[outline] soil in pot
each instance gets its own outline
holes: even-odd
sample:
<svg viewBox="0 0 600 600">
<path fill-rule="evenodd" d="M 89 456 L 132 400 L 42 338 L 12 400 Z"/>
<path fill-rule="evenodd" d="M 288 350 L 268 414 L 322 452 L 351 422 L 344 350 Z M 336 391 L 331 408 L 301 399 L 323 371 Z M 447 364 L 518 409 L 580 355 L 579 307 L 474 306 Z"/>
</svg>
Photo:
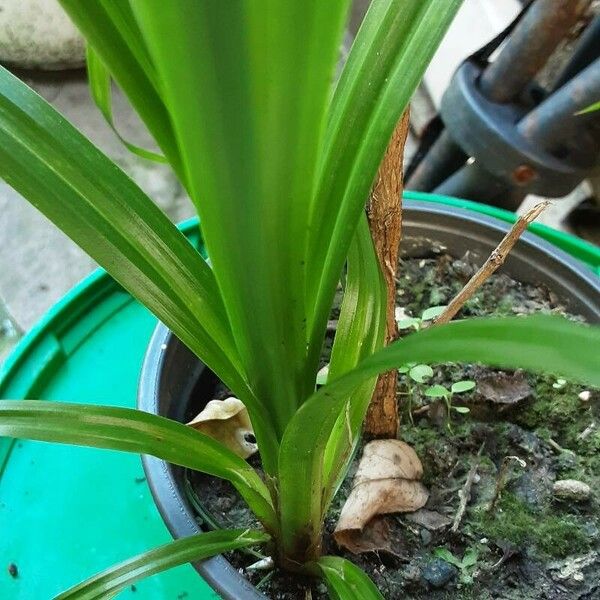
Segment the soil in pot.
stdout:
<svg viewBox="0 0 600 600">
<path fill-rule="evenodd" d="M 324 538 L 325 552 L 343 555 L 368 572 L 386 598 L 511 600 L 600 598 L 600 500 L 597 491 L 600 480 L 600 392 L 559 378 L 518 372 L 503 372 L 474 365 L 445 364 L 434 367 L 434 375 L 426 384 L 418 384 L 403 373 L 398 382 L 398 400 L 403 414 L 400 437 L 414 448 L 424 465 L 424 481 L 431 494 L 425 509 L 414 514 L 384 516 L 386 535 L 380 551 L 355 555 L 338 549 L 331 535 L 351 486 L 354 464 L 327 517 Z M 401 266 L 397 303 L 409 316 L 418 316 L 429 307 L 446 304 L 476 269 L 468 255 L 458 260 L 442 253 L 429 258 L 404 260 Z M 550 312 L 567 314 L 557 299 L 549 290 L 516 282 L 503 274 L 494 274 L 464 308 L 461 316 L 506 315 Z M 222 480 L 190 472 L 187 477 L 188 495 L 199 510 L 198 520 L 206 526 L 243 527 L 256 525 L 255 519 L 232 487 Z M 276 571 L 247 570 L 260 557 L 251 553 L 234 553 L 226 557 L 270 599 L 327 598 L 325 586 Z M 470 409 L 468 413 L 452 412 L 449 424 L 443 407 L 424 394 L 426 388 L 435 383 L 448 387 L 462 379 L 476 382 L 474 391 L 454 396 L 453 405 Z M 459 496 L 475 463 L 479 464 L 472 479 L 471 498 L 456 533 L 450 529 L 460 503 Z M 492 511 L 488 508 L 500 485 L 502 489 Z M 229 391 L 219 387 L 213 397 L 226 397 Z M 554 485 L 557 480 L 575 480 L 570 484 Z M 249 460 L 260 470 L 258 456 Z"/>
</svg>

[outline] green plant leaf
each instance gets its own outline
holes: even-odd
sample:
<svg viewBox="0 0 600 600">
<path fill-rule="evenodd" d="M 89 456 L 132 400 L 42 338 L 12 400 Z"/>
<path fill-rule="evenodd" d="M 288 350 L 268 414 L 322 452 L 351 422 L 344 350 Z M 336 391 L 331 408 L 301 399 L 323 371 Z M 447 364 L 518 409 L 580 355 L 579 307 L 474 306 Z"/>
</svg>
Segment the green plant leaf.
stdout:
<svg viewBox="0 0 600 600">
<path fill-rule="evenodd" d="M 331 381 L 355 367 L 361 360 L 382 346 L 385 329 L 386 307 L 386 289 L 373 244 L 366 215 L 362 214 L 348 254 L 346 284 L 331 356 L 329 373 Z"/>
<path fill-rule="evenodd" d="M 277 443 L 267 410 L 258 402 L 246 379 L 218 287 L 211 269 L 181 233 L 135 183 L 41 98 L 6 70 L 0 68 L 0 176 L 68 235 L 115 278 L 123 287 L 144 304 L 223 380 L 246 405 L 251 415 L 256 435 L 267 456 L 277 456 Z"/>
<path fill-rule="evenodd" d="M 184 185 L 186 184 L 183 174 L 179 152 L 170 119 L 161 95 L 157 73 L 129 4 L 125 1 L 117 2 L 113 0 L 60 0 L 60 3 L 114 78 L 146 125 Z"/>
<path fill-rule="evenodd" d="M 600 101 L 594 103 L 580 111 L 574 114 L 578 115 L 582 115 L 594 112 L 600 110 Z"/>
<path fill-rule="evenodd" d="M 287 510 L 282 517 L 283 526 L 296 531 L 301 523 L 306 524 L 314 514 L 319 496 L 323 493 L 321 448 L 331 433 L 337 420 L 348 410 L 348 399 L 358 385 L 376 375 L 412 361 L 437 363 L 446 362 L 481 362 L 502 368 L 523 368 L 541 372 L 558 371 L 571 378 L 595 385 L 600 385 L 600 356 L 596 350 L 600 345 L 600 328 L 575 324 L 563 318 L 548 316 L 496 319 L 469 319 L 429 328 L 406 337 L 376 352 L 361 362 L 356 368 L 320 388 L 299 410 L 290 423 L 281 443 L 280 460 L 285 478 L 280 490 Z M 301 517 L 296 522 L 296 513 Z"/>
<path fill-rule="evenodd" d="M 298 542 L 298 527 L 310 522 L 313 531 L 301 533 L 316 536 L 321 526 L 320 517 L 323 510 L 323 503 L 328 503 L 337 484 L 344 476 L 343 464 L 350 455 L 355 444 L 376 382 L 375 377 L 364 381 L 349 394 L 347 410 L 338 420 L 331 436 L 313 436 L 318 423 L 302 423 L 305 437 L 313 439 L 315 452 L 314 457 L 323 458 L 323 470 L 315 471 L 317 477 L 307 489 L 298 489 L 295 485 L 296 473 L 299 467 L 297 456 L 292 448 L 280 452 L 279 459 L 280 509 L 284 549 Z M 386 292 L 366 218 L 362 217 L 350 248 L 345 291 L 329 366 L 328 382 L 341 376 L 382 345 L 385 332 L 386 304 Z"/>
<path fill-rule="evenodd" d="M 452 384 L 451 389 L 452 393 L 462 393 L 470 391 L 474 389 L 476 385 L 474 381 L 465 380 L 459 381 Z"/>
<path fill-rule="evenodd" d="M 460 406 L 452 406 L 452 409 L 456 412 L 462 414 L 466 414 L 470 413 L 470 409 L 468 407 Z"/>
<path fill-rule="evenodd" d="M 433 369 L 428 365 L 422 365 L 417 365 L 411 368 L 409 372 L 409 377 L 414 381 L 418 383 L 424 383 L 431 378 L 434 374 Z"/>
<path fill-rule="evenodd" d="M 420 319 L 412 317 L 409 317 L 397 320 L 397 325 L 400 330 L 405 329 L 411 328 L 418 329 L 421 323 Z"/>
<path fill-rule="evenodd" d="M 54 600 L 98 600 L 112 597 L 129 586 L 140 580 L 179 565 L 194 561 L 201 560 L 229 551 L 267 542 L 271 538 L 261 531 L 243 530 L 220 530 L 200 534 L 177 540 L 132 558 L 110 568 L 58 595 Z"/>
<path fill-rule="evenodd" d="M 455 556 L 447 549 L 443 547 L 434 548 L 433 555 L 458 568 L 462 570 L 463 564 L 461 560 Z"/>
<path fill-rule="evenodd" d="M 124 146 L 133 153 L 143 158 L 157 162 L 165 163 L 167 160 L 164 156 L 137 146 L 129 142 L 123 138 L 117 129 L 114 123 L 112 111 L 112 101 L 111 78 L 110 74 L 99 57 L 89 44 L 86 50 L 86 58 L 88 78 L 91 96 L 103 115 L 105 119 Z"/>
<path fill-rule="evenodd" d="M 461 562 L 463 568 L 468 568 L 473 566 L 477 563 L 478 557 L 478 551 L 474 548 L 470 548 L 465 551 L 463 558 Z"/>
<path fill-rule="evenodd" d="M 386 326 L 386 307 L 387 289 L 380 270 L 366 216 L 362 215 L 348 255 L 346 284 L 338 324 L 331 355 L 330 370 L 330 381 L 353 368 L 364 358 L 383 346 Z M 324 466 L 324 477 L 326 482 L 325 503 L 333 496 L 338 485 L 343 481 L 345 474 L 344 464 L 351 455 L 355 446 L 358 442 L 366 406 L 370 403 L 376 383 L 376 378 L 364 382 L 353 392 L 349 402 L 347 413 L 340 417 L 325 449 Z"/>
<path fill-rule="evenodd" d="M 215 371 L 243 394 L 245 390 L 231 332 L 217 286 L 210 268 L 179 231 L 154 204 L 127 176 L 40 97 L 4 69 L 0 69 L 0 176 L 56 224 L 98 262 L 120 283 L 151 310 Z"/>
<path fill-rule="evenodd" d="M 269 413 L 280 437 L 299 404 L 313 391 L 316 368 L 305 373 L 307 345 L 305 297 L 309 204 L 313 192 L 318 152 L 325 124 L 325 114 L 349 1 L 345 0 L 293 2 L 276 0 L 258 2 L 177 0 L 177 10 L 162 0 L 132 0 L 131 4 L 163 85 L 161 90 L 171 116 L 191 195 L 199 213 L 206 245 L 236 339 L 237 347 L 256 395 L 269 403 Z"/>
<path fill-rule="evenodd" d="M 318 183 L 311 207 L 311 214 L 306 303 L 315 307 L 313 321 L 308 325 L 312 340 L 320 347 L 336 285 L 356 223 L 363 209 L 378 168 L 397 122 L 404 111 L 431 58 L 460 5 L 462 0 L 379 0 L 371 4 L 355 40 L 332 99 L 323 150 L 319 164 Z"/>
<path fill-rule="evenodd" d="M 325 580 L 331 596 L 339 600 L 383 600 L 383 597 L 367 574 L 351 562 L 340 557 L 330 556 L 323 556 L 315 564 Z"/>
<path fill-rule="evenodd" d="M 439 306 L 435 306 L 427 308 L 421 315 L 421 320 L 424 321 L 432 320 L 442 314 L 446 308 L 446 305 Z"/>
<path fill-rule="evenodd" d="M 151 455 L 171 463 L 213 475 L 230 481 L 269 531 L 274 531 L 276 526 L 274 511 L 269 492 L 259 476 L 250 465 L 222 444 L 192 428 L 168 419 L 133 409 L 31 400 L 1 400 L 0 405 L 0 436 L 4 436 L 103 448 Z"/>
<path fill-rule="evenodd" d="M 424 394 L 428 397 L 435 398 L 446 398 L 450 396 L 450 391 L 442 385 L 435 384 L 425 390 Z"/>
</svg>

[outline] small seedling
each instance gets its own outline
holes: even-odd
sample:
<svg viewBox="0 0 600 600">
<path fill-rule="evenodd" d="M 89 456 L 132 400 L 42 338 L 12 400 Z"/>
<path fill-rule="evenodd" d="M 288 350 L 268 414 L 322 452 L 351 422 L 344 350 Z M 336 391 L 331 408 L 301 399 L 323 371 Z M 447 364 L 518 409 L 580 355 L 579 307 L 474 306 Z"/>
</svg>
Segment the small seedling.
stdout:
<svg viewBox="0 0 600 600">
<path fill-rule="evenodd" d="M 455 394 L 464 393 L 473 390 L 476 385 L 474 381 L 466 380 L 462 380 L 452 384 L 451 388 L 449 389 L 442 385 L 436 384 L 425 390 L 425 395 L 431 398 L 442 399 L 445 401 L 447 409 L 448 421 L 448 428 L 450 428 L 450 423 L 449 423 L 451 412 L 452 410 L 461 414 L 466 414 L 470 412 L 469 407 L 459 406 L 454 406 L 452 401 Z"/>
<path fill-rule="evenodd" d="M 460 559 L 452 554 L 447 548 L 439 547 L 434 550 L 433 555 L 458 568 L 460 573 L 459 577 L 462 584 L 468 585 L 473 582 L 473 568 L 477 564 L 478 556 L 478 551 L 474 548 L 470 548 L 466 550 L 462 559 Z"/>
<path fill-rule="evenodd" d="M 420 384 L 424 384 L 432 378 L 434 374 L 433 370 L 429 365 L 413 363 L 406 363 L 398 369 L 398 373 L 407 375 L 407 389 L 406 393 L 408 402 L 408 413 L 411 423 L 413 423 L 412 410 L 412 403 L 414 392 L 414 388 L 413 383 Z"/>
<path fill-rule="evenodd" d="M 567 382 L 566 379 L 562 378 L 557 378 L 557 380 L 553 383 L 552 387 L 555 389 L 561 389 L 565 386 Z"/>
<path fill-rule="evenodd" d="M 396 317 L 397 325 L 400 330 L 408 329 L 412 328 L 418 331 L 423 328 L 423 324 L 434 319 L 444 312 L 446 306 L 444 305 L 428 307 L 421 315 L 420 317 L 407 317 L 402 309 L 398 308 L 396 310 Z"/>
</svg>

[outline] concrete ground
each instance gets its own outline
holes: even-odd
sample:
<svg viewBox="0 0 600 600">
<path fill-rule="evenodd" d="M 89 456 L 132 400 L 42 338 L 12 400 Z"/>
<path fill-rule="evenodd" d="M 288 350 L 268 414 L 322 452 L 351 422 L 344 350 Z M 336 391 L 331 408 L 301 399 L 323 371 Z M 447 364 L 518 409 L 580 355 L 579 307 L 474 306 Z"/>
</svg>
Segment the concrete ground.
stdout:
<svg viewBox="0 0 600 600">
<path fill-rule="evenodd" d="M 73 286 L 97 266 L 94 262 L 42 215 L 6 184 L 0 181 L 0 330 L 0 361 L 24 331 L 28 330 L 51 306 Z M 75 72 L 68 75 L 52 74 L 25 80 L 126 171 L 163 209 L 173 221 L 178 222 L 193 214 L 192 206 L 168 167 L 139 158 L 125 149 L 91 101 L 83 72 Z M 124 137 L 145 147 L 151 147 L 151 139 L 121 94 L 117 90 L 114 100 L 114 113 L 119 130 Z M 541 218 L 552 226 L 560 226 L 566 210 L 573 205 L 573 201 L 559 202 Z M 423 94 L 418 94 L 415 118 L 427 111 L 427 100 Z M 407 156 L 415 152 L 416 144 L 413 136 L 407 143 Z"/>
</svg>

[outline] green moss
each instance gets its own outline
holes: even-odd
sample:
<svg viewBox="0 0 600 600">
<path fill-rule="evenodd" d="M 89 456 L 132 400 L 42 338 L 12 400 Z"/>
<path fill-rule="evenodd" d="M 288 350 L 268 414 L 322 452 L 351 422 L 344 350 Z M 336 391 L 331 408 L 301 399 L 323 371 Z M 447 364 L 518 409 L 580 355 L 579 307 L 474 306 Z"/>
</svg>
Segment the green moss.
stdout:
<svg viewBox="0 0 600 600">
<path fill-rule="evenodd" d="M 590 541 L 579 519 L 571 515 L 543 514 L 534 514 L 529 507 L 513 495 L 505 492 L 502 496 L 494 513 L 490 515 L 484 510 L 477 511 L 471 521 L 472 526 L 481 534 L 492 539 L 508 541 L 518 546 L 528 543 L 536 547 L 539 552 L 554 557 L 560 557 L 585 551 L 589 548 Z"/>
<path fill-rule="evenodd" d="M 580 426 L 585 417 L 586 410 L 582 408 L 581 402 L 578 397 L 579 387 L 568 382 L 564 387 L 557 389 L 551 387 L 556 380 L 551 377 L 540 377 L 535 387 L 535 400 L 517 416 L 520 423 L 532 429 L 539 429 L 545 431 L 551 430 L 557 442 L 563 442 L 572 441 L 581 431 Z"/>
</svg>

